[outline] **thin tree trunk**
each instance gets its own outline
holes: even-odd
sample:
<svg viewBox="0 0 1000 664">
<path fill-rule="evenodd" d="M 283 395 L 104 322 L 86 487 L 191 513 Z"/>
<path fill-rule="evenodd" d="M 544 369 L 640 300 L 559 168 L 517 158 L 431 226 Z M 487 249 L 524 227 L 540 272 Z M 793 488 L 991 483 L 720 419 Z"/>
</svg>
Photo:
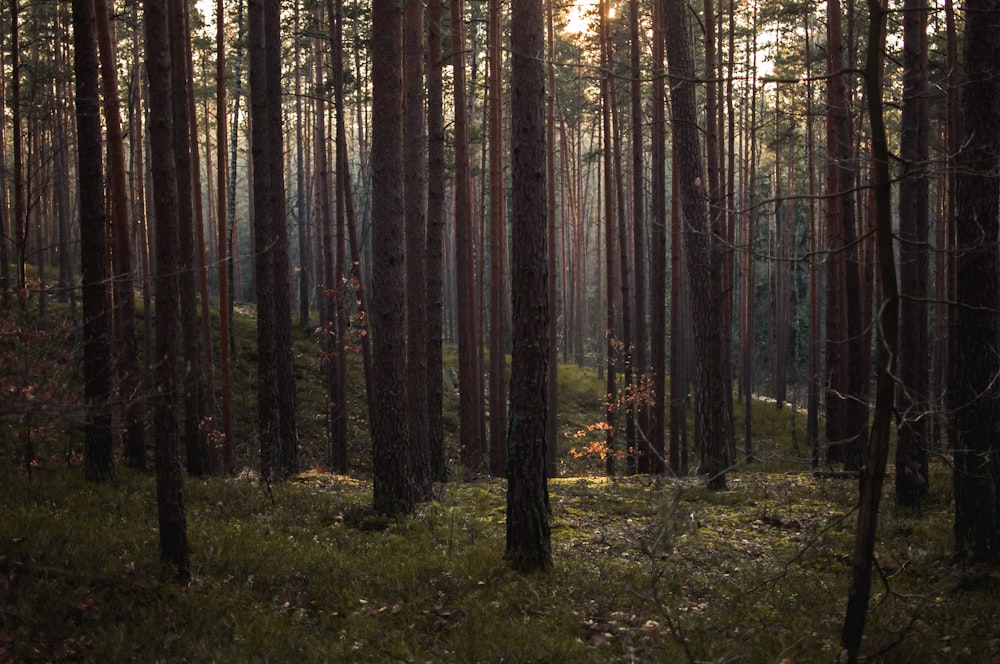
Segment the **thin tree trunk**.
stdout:
<svg viewBox="0 0 1000 664">
<path fill-rule="evenodd" d="M 189 552 L 182 475 L 179 453 L 179 436 L 175 395 L 177 363 L 177 325 L 179 308 L 177 278 L 179 266 L 177 227 L 178 207 L 176 166 L 173 154 L 171 63 L 168 35 L 168 0 L 145 0 L 144 15 L 146 35 L 146 66 L 149 82 L 149 127 L 157 259 L 156 294 L 156 373 L 153 399 L 157 498 L 161 560 L 173 565 L 182 580 L 188 577 Z"/>
<path fill-rule="evenodd" d="M 426 281 L 425 253 L 426 239 L 426 138 L 424 122 L 423 67 L 424 10 L 422 0 L 409 0 L 405 3 L 404 42 L 404 178 L 406 243 L 407 317 L 407 351 L 406 366 L 409 439 L 409 461 L 414 500 L 423 501 L 432 498 L 427 407 L 427 373 L 426 304 L 423 285 Z"/>
<path fill-rule="evenodd" d="M 78 161 L 80 210 L 82 282 L 83 286 L 84 393 L 87 412 L 84 430 L 85 444 L 85 476 L 88 481 L 105 481 L 111 478 L 113 470 L 111 416 L 108 403 L 111 393 L 111 319 L 108 307 L 108 250 L 106 232 L 107 220 L 103 196 L 104 187 L 98 80 L 98 62 L 94 3 L 90 0 L 74 0 L 72 7 L 74 43 L 74 61 L 77 134 L 79 146 Z"/>
<path fill-rule="evenodd" d="M 446 471 L 443 441 L 442 325 L 443 303 L 443 287 L 442 283 L 445 201 L 445 169 L 442 64 L 441 0 L 428 0 L 427 10 L 428 32 L 427 110 L 428 154 L 428 187 L 426 251 L 427 255 L 426 274 L 428 397 L 428 429 L 431 475 L 434 481 L 445 481 Z"/>
<path fill-rule="evenodd" d="M 228 250 L 227 221 L 230 217 L 225 193 L 227 189 L 226 153 L 227 145 L 226 98 L 225 75 L 226 68 L 225 51 L 225 13 L 224 0 L 216 0 L 216 69 L 217 191 L 217 216 L 219 299 L 219 322 L 222 431 L 222 469 L 227 474 L 234 472 L 232 416 L 232 388 L 230 366 L 230 291 L 229 274 L 231 261 Z"/>
<path fill-rule="evenodd" d="M 878 318 L 881 335 L 876 403 L 872 432 L 861 469 L 861 494 L 853 556 L 852 575 L 842 636 L 849 662 L 857 661 L 867 616 L 879 509 L 894 417 L 895 370 L 899 323 L 899 297 L 896 279 L 891 206 L 892 202 L 888 142 L 883 118 L 881 54 L 885 44 L 885 23 L 887 12 L 881 0 L 868 0 L 869 16 L 868 50 L 865 68 L 866 91 L 872 135 L 872 149 L 875 175 L 876 228 L 880 274 L 883 296 Z"/>
<path fill-rule="evenodd" d="M 507 460 L 507 405 L 505 341 L 506 325 L 503 303 L 505 271 L 504 266 L 504 241 L 506 237 L 506 202 L 504 172 L 503 118 L 502 13 L 500 0 L 490 0 L 488 26 L 489 141 L 489 226 L 490 232 L 489 255 L 490 276 L 489 281 L 489 364 L 490 462 L 490 473 L 497 477 L 504 476 Z"/>
<path fill-rule="evenodd" d="M 110 182 L 110 212 L 113 241 L 113 288 L 114 316 L 117 347 L 115 361 L 118 378 L 118 392 L 122 405 L 122 422 L 126 463 L 135 468 L 143 468 L 145 464 L 144 404 L 140 396 L 141 385 L 136 344 L 134 291 L 132 285 L 131 239 L 129 235 L 129 214 L 124 147 L 122 137 L 117 69 L 117 60 L 109 18 L 109 7 L 106 0 L 94 0 L 96 20 L 96 33 L 100 49 L 100 60 Z"/>
<path fill-rule="evenodd" d="M 481 391 L 478 361 L 478 342 L 479 338 L 475 289 L 473 233 L 468 127 L 464 40 L 464 3 L 460 0 L 453 0 L 450 5 L 453 73 L 454 80 L 455 202 L 457 314 L 459 321 L 459 371 L 460 457 L 464 469 L 473 476 L 482 470 L 483 461 L 480 435 L 481 427 Z"/>
<path fill-rule="evenodd" d="M 612 159 L 613 146 L 611 109 L 613 104 L 610 65 L 610 39 L 607 12 L 608 0 L 601 0 L 599 8 L 600 17 L 601 65 L 601 109 L 602 113 L 604 216 L 605 229 L 606 319 L 605 334 L 607 342 L 606 349 L 606 419 L 605 458 L 607 476 L 613 476 L 615 471 L 617 399 L 617 363 L 619 340 L 616 336 L 618 313 L 618 286 L 619 272 L 617 251 L 615 198 L 616 192 Z"/>
<path fill-rule="evenodd" d="M 651 455 L 650 472 L 659 474 L 665 471 L 665 414 L 667 406 L 666 390 L 666 280 L 667 240 L 665 122 L 665 31 L 662 2 L 655 2 L 653 9 L 653 62 L 651 142 L 651 171 L 650 286 L 650 331 L 651 335 L 652 399 L 649 432 L 649 448 Z"/>
</svg>

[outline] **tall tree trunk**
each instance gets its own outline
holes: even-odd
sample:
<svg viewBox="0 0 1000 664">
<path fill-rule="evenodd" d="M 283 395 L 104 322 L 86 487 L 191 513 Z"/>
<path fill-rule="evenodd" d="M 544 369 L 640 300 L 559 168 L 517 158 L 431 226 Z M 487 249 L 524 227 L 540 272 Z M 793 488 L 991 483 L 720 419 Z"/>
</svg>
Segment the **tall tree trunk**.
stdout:
<svg viewBox="0 0 1000 664">
<path fill-rule="evenodd" d="M 650 281 L 650 331 L 651 335 L 652 399 L 649 432 L 649 449 L 652 454 L 650 472 L 663 473 L 665 469 L 665 414 L 667 405 L 666 394 L 666 268 L 667 253 L 666 168 L 665 139 L 666 135 L 664 66 L 665 52 L 665 29 L 662 3 L 655 1 L 653 9 L 653 80 L 651 136 L 651 176 Z"/>
<path fill-rule="evenodd" d="M 615 201 L 616 191 L 612 155 L 613 151 L 611 110 L 614 103 L 610 68 L 611 62 L 610 51 L 611 47 L 608 20 L 608 0 L 600 0 L 601 77 L 600 81 L 603 149 L 602 153 L 605 237 L 606 313 L 605 335 L 606 339 L 606 418 L 605 458 L 607 476 L 613 476 L 615 471 L 617 402 L 617 363 L 619 340 L 616 336 L 619 297 L 618 280 L 620 276 L 618 262 L 616 210 Z"/>
<path fill-rule="evenodd" d="M 144 404 L 140 397 L 141 387 L 136 344 L 134 293 L 132 283 L 131 246 L 128 195 L 124 149 L 121 126 L 116 53 L 113 44 L 107 0 L 94 0 L 96 20 L 96 33 L 100 49 L 100 60 L 110 182 L 111 229 L 113 236 L 113 294 L 115 327 L 117 347 L 115 364 L 118 377 L 118 392 L 122 405 L 122 422 L 126 463 L 133 467 L 142 469 L 145 465 Z"/>
<path fill-rule="evenodd" d="M 222 430 L 222 469 L 227 474 L 234 472 L 232 416 L 232 388 L 230 366 L 230 288 L 229 277 L 231 261 L 228 250 L 227 221 L 230 217 L 225 193 L 227 189 L 226 151 L 227 144 L 226 99 L 225 74 L 226 69 L 225 50 L 225 13 L 224 0 L 216 0 L 216 71 L 217 187 L 217 215 L 219 302 L 219 332 Z"/>
<path fill-rule="evenodd" d="M 490 271 L 489 286 L 489 401 L 490 423 L 490 473 L 497 478 L 505 474 L 507 459 L 507 403 L 505 337 L 507 326 L 503 307 L 504 281 L 506 277 L 504 243 L 507 234 L 506 221 L 506 198 L 504 172 L 503 120 L 502 13 L 500 0 L 490 0 L 488 26 L 489 144 L 489 267 Z"/>
<path fill-rule="evenodd" d="M 671 28 L 671 37 L 666 43 L 671 75 L 671 109 L 674 131 L 674 149 L 677 156 L 679 190 L 685 228 L 684 232 L 688 271 L 691 276 L 695 352 L 697 375 L 697 417 L 702 437 L 702 472 L 708 475 L 708 487 L 714 491 L 726 488 L 725 474 L 732 462 L 733 429 L 727 392 L 731 388 L 725 378 L 723 345 L 729 341 L 721 328 L 722 278 L 722 243 L 711 223 L 710 212 L 706 207 L 697 113 L 693 83 L 695 79 L 684 6 L 680 0 L 668 0 L 665 4 L 666 25 Z"/>
<path fill-rule="evenodd" d="M 646 319 L 647 304 L 646 241 L 644 198 L 643 131 L 642 86 L 640 64 L 640 52 L 643 47 L 639 39 L 639 13 L 638 0 L 630 0 L 630 74 L 632 178 L 632 221 L 634 313 L 633 371 L 637 374 L 635 382 L 639 390 L 645 382 L 649 368 L 647 357 L 647 341 L 648 333 Z M 652 452 L 649 427 L 650 411 L 645 402 L 646 396 L 638 394 L 635 403 L 637 430 L 637 471 L 648 474 L 652 469 Z"/>
<path fill-rule="evenodd" d="M 11 253 L 10 236 L 11 228 L 9 215 L 7 150 L 3 148 L 0 152 L 0 303 L 5 307 L 9 307 L 11 303 L 11 280 L 10 267 Z M 0 58 L 0 100 L 6 100 L 6 75 L 3 71 L 2 58 Z M 6 128 L 7 122 L 0 122 L 0 145 L 7 146 Z M 62 247 L 69 246 L 67 241 Z M 65 280 L 68 284 L 68 273 Z M 69 255 L 64 250 L 63 255 Z"/>
<path fill-rule="evenodd" d="M 464 36 L 464 3 L 460 0 L 452 0 L 450 7 L 453 75 L 454 79 L 455 191 L 457 317 L 463 322 L 459 327 L 459 365 L 460 459 L 466 471 L 474 475 L 482 471 L 483 461 L 480 433 L 482 425 L 480 376 L 478 362 L 478 342 L 479 338 L 475 289 L 474 252 L 474 236 L 471 201 L 471 183 L 469 149 Z"/>
<path fill-rule="evenodd" d="M 301 330 L 309 331 L 310 270 L 311 262 L 309 256 L 308 227 L 306 221 L 308 214 L 305 186 L 304 143 L 302 95 L 302 70 L 301 55 L 298 36 L 302 34 L 300 17 L 301 9 L 299 1 L 294 4 L 294 15 L 296 39 L 294 49 L 294 66 L 296 157 L 296 225 L 298 244 L 298 323 Z"/>
<path fill-rule="evenodd" d="M 423 68 L 424 55 L 423 42 L 423 5 L 421 0 L 407 0 L 405 6 L 404 37 L 404 156 L 405 170 L 404 177 L 406 244 L 407 320 L 407 357 L 406 364 L 410 470 L 414 500 L 422 501 L 432 497 L 427 411 L 427 376 L 426 301 L 424 297 L 426 229 L 425 207 L 426 203 L 426 141 L 424 121 Z"/>
<path fill-rule="evenodd" d="M 177 229 L 178 203 L 172 120 L 171 60 L 168 39 L 168 0 L 145 0 L 144 7 L 146 42 L 146 69 L 149 81 L 149 131 L 156 239 L 156 374 L 153 400 L 157 499 L 161 560 L 174 566 L 180 578 L 188 578 L 189 551 L 182 474 L 179 453 L 179 436 L 175 396 L 177 363 L 177 331 L 179 309 L 177 275 L 179 265 Z"/>
<path fill-rule="evenodd" d="M 807 167 L 809 202 L 810 253 L 809 262 L 809 338 L 807 412 L 807 435 L 811 451 L 811 464 L 814 469 L 820 464 L 820 435 L 819 428 L 820 388 L 822 377 L 820 373 L 821 333 L 820 305 L 822 288 L 820 266 L 821 231 L 818 224 L 816 210 L 816 180 L 814 138 L 812 71 L 810 18 L 808 14 L 804 21 L 806 64 L 806 119 Z"/>
<path fill-rule="evenodd" d="M 550 415 L 546 421 L 546 447 L 545 472 L 548 477 L 555 477 L 557 473 L 556 459 L 558 451 L 557 429 L 558 393 L 558 281 L 556 239 L 558 221 L 557 217 L 556 184 L 555 112 L 557 101 L 557 90 L 555 82 L 555 36 L 552 17 L 552 0 L 545 3 L 545 24 L 548 34 L 547 50 L 549 62 L 546 68 L 547 83 L 549 87 L 546 108 L 546 165 L 546 211 L 548 234 L 548 292 L 549 314 L 548 338 L 549 348 L 547 382 L 547 402 Z M 562 313 L 565 320 L 568 312 L 564 306 Z M 565 336 L 563 344 L 569 344 L 569 337 Z M 567 285 L 564 281 L 563 292 L 567 292 Z"/>
<path fill-rule="evenodd" d="M 200 377 L 199 330 L 196 289 L 194 224 L 193 219 L 193 176 L 189 134 L 190 130 L 187 55 L 188 33 L 185 28 L 186 4 L 181 0 L 170 0 L 171 89 L 173 110 L 174 157 L 176 164 L 178 199 L 178 247 L 180 264 L 178 278 L 180 292 L 183 401 L 184 405 L 183 434 L 187 470 L 192 476 L 200 477 L 206 473 L 205 447 L 200 432 L 200 425 L 204 404 L 204 395 Z"/>
<path fill-rule="evenodd" d="M 546 418 L 555 414 L 547 411 L 547 388 L 549 291 L 539 286 L 556 277 L 548 273 L 546 213 L 545 114 L 544 67 L 537 55 L 544 47 L 542 0 L 512 0 L 512 14 L 518 18 L 518 28 L 511 35 L 512 67 L 511 105 L 512 111 L 511 145 L 513 204 L 512 212 L 513 340 L 507 507 L 506 556 L 514 568 L 523 571 L 545 570 L 552 566 L 545 462 L 546 456 Z"/>
<path fill-rule="evenodd" d="M 84 394 L 87 411 L 84 433 L 85 439 L 85 476 L 88 481 L 104 481 L 110 479 L 113 470 L 111 416 L 109 405 L 111 390 L 111 319 L 108 307 L 108 246 L 106 232 L 107 221 L 103 195 L 104 187 L 98 77 L 98 62 L 94 5 L 93 0 L 75 0 L 72 4 L 74 44 L 74 64 L 79 178 L 82 281 L 83 286 Z"/>
<path fill-rule="evenodd" d="M 12 126 L 13 156 L 14 203 L 13 216 L 14 244 L 17 276 L 16 293 L 22 309 L 26 308 L 27 296 L 26 258 L 27 242 L 27 210 L 24 167 L 24 146 L 22 117 L 20 43 L 20 7 L 19 0 L 10 0 L 11 42 L 11 75 L 10 102 Z"/>
<path fill-rule="evenodd" d="M 998 265 L 997 250 L 1000 197 L 997 172 L 1000 161 L 1000 81 L 996 76 L 996 64 L 1000 59 L 1000 2 L 996 0 L 969 0 L 966 4 L 964 72 L 961 101 L 961 148 L 956 157 L 957 185 L 956 254 L 956 300 L 953 310 L 952 335 L 955 340 L 954 372 L 951 388 L 951 423 L 957 439 L 954 449 L 955 539 L 956 555 L 964 561 L 996 563 L 1000 558 L 1000 436 L 996 424 L 1000 415 L 1000 390 L 995 383 L 1000 364 L 995 349 L 998 324 L 997 304 Z"/>
<path fill-rule="evenodd" d="M 868 49 L 865 67 L 866 92 L 872 135 L 872 154 L 874 165 L 876 231 L 882 295 L 882 303 L 878 315 L 880 335 L 876 404 L 870 439 L 861 468 L 861 494 L 853 556 L 852 576 L 841 640 L 851 663 L 857 661 L 867 616 L 879 509 L 894 417 L 896 356 L 898 344 L 899 316 L 899 294 L 896 279 L 891 206 L 892 198 L 889 164 L 889 151 L 883 115 L 882 88 L 882 54 L 885 42 L 885 24 L 887 12 L 881 0 L 868 0 L 869 16 Z"/>
<path fill-rule="evenodd" d="M 903 105 L 901 118 L 900 157 L 904 164 L 904 178 L 900 181 L 899 206 L 901 318 L 900 326 L 907 331 L 905 340 L 900 346 L 897 407 L 902 416 L 898 429 L 896 453 L 896 504 L 918 509 L 928 490 L 928 448 L 930 441 L 929 357 L 930 353 L 927 309 L 928 287 L 928 272 L 929 183 L 925 165 L 928 157 L 927 44 L 927 10 L 921 0 L 907 0 L 902 18 L 904 37 Z"/>
<path fill-rule="evenodd" d="M 444 234 L 445 188 L 444 123 L 443 109 L 441 0 L 428 0 L 427 10 L 428 32 L 427 110 L 428 156 L 428 199 L 427 203 L 426 274 L 428 397 L 428 429 L 431 475 L 434 481 L 445 481 L 446 471 L 443 441 L 442 325 L 443 297 L 442 275 Z"/>
<path fill-rule="evenodd" d="M 374 510 L 390 515 L 410 512 L 413 503 L 412 483 L 409 475 L 405 337 L 405 267 L 403 263 L 405 219 L 403 165 L 399 157 L 403 152 L 403 6 L 393 0 L 375 0 L 372 13 L 373 35 L 373 66 L 372 70 L 373 104 L 372 162 L 373 174 L 373 290 L 378 295 L 374 300 L 372 327 L 374 336 L 374 411 L 371 415 L 374 467 Z"/>
<path fill-rule="evenodd" d="M 280 3 L 276 0 L 252 0 L 249 4 L 249 34 L 252 152 L 254 172 L 253 191 L 258 311 L 258 432 L 261 448 L 261 474 L 268 478 L 284 478 L 297 471 L 297 436 L 295 422 L 295 389 L 291 333 L 291 290 L 288 263 L 288 234 L 285 218 L 281 109 L 280 62 Z"/>
</svg>

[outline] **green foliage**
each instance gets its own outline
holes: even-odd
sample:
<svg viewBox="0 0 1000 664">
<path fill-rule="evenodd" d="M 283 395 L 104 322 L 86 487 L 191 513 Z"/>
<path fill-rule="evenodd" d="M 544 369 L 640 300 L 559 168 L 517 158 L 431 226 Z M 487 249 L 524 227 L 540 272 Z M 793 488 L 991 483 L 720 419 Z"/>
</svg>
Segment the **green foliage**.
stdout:
<svg viewBox="0 0 1000 664">
<path fill-rule="evenodd" d="M 482 481 L 439 486 L 437 498 L 407 520 L 379 520 L 367 512 L 372 493 L 368 482 L 314 471 L 269 488 L 249 477 L 186 482 L 193 579 L 179 587 L 158 560 L 154 485 L 151 477 L 120 468 L 113 484 L 87 484 L 76 470 L 42 467 L 30 481 L 23 471 L 6 465 L 0 495 L 5 514 L 0 526 L 0 661 L 545 661 L 588 662 L 627 661 L 829 661 L 836 660 L 853 535 L 855 483 L 800 474 L 736 473 L 727 492 L 706 492 L 694 480 L 567 478 L 550 481 L 555 568 L 548 574 L 521 576 L 503 564 L 504 482 Z M 864 651 L 873 661 L 962 660 L 993 661 L 1000 657 L 1000 586 L 994 570 L 964 570 L 950 560 L 948 468 L 933 466 L 932 493 L 923 516 L 883 514 L 877 556 L 883 580 L 876 580 L 872 618 Z"/>
</svg>

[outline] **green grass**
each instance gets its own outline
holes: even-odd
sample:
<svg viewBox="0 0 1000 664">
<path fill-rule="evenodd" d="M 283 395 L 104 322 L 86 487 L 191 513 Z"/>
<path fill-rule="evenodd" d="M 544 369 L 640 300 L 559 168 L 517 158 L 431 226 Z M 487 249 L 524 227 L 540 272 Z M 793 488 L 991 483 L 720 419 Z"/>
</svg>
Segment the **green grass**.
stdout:
<svg viewBox="0 0 1000 664">
<path fill-rule="evenodd" d="M 522 577 L 504 565 L 505 485 L 501 479 L 437 485 L 435 498 L 407 519 L 390 521 L 371 515 L 370 450 L 359 357 L 350 364 L 351 478 L 314 470 L 268 489 L 247 472 L 231 479 L 185 480 L 193 580 L 180 587 L 160 564 L 153 479 L 119 466 L 110 484 L 86 484 L 76 463 L 81 449 L 73 372 L 72 332 L 54 328 L 44 335 L 4 336 L 5 385 L 23 388 L 31 382 L 17 376 L 58 350 L 68 353 L 46 391 L 64 407 L 58 417 L 0 420 L 0 661 L 597 662 L 831 662 L 838 656 L 855 521 L 856 482 L 814 478 L 809 470 L 802 412 L 796 414 L 798 448 L 791 432 L 792 410 L 757 401 L 753 408 L 755 460 L 730 472 L 728 492 L 707 492 L 697 477 L 604 479 L 601 458 L 569 452 L 603 436 L 587 429 L 603 417 L 603 383 L 592 368 L 559 367 L 560 472 L 550 484 L 553 571 Z M 893 512 L 891 477 L 880 523 L 873 601 L 863 652 L 870 662 L 1000 662 L 1000 578 L 995 569 L 963 568 L 952 561 L 950 470 L 942 461 L 932 464 L 931 495 L 921 516 Z M 305 469 L 324 465 L 327 446 L 322 368 L 314 338 L 298 331 L 296 341 L 301 458 Z M 242 467 L 254 468 L 256 345 L 252 315 L 237 315 L 233 371 L 237 454 Z M 30 433 L 40 460 L 30 474 L 13 463 L 24 435 Z M 447 450 L 455 457 L 456 399 L 450 394 L 446 406 Z M 456 371 L 454 348 L 447 348 L 446 371 Z M 742 435 L 742 404 L 737 403 L 737 432 Z"/>
<path fill-rule="evenodd" d="M 837 656 L 854 521 L 854 483 L 815 479 L 809 474 L 738 473 L 725 494 L 705 492 L 695 480 L 564 478 L 550 482 L 554 568 L 551 573 L 520 576 L 504 566 L 504 483 L 500 480 L 441 485 L 436 500 L 421 506 L 412 518 L 385 522 L 368 518 L 369 482 L 316 472 L 269 489 L 249 478 L 186 482 L 193 579 L 180 587 L 159 563 L 153 479 L 122 469 L 112 484 L 86 484 L 77 470 L 60 467 L 38 469 L 30 481 L 22 470 L 4 466 L 0 493 L 5 512 L 0 527 L 0 661 L 296 661 L 629 662 L 704 661 L 834 661 Z M 864 652 L 875 661 L 1000 661 L 1000 580 L 994 570 L 964 570 L 950 561 L 948 470 L 935 465 L 932 496 L 922 518 L 883 513 L 877 555 L 883 579 L 877 578 Z"/>
</svg>

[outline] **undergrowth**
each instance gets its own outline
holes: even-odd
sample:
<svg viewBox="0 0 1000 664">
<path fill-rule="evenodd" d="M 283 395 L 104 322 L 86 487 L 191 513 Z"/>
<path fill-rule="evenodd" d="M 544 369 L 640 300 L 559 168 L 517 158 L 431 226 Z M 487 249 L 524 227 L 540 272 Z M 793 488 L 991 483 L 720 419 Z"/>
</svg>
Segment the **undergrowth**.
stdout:
<svg viewBox="0 0 1000 664">
<path fill-rule="evenodd" d="M 159 564 L 153 479 L 121 468 L 110 485 L 85 483 L 80 472 L 59 467 L 37 469 L 30 481 L 23 470 L 5 466 L 0 481 L 4 515 L 0 527 L 0 661 L 234 661 L 511 662 L 834 661 L 837 655 L 854 523 L 855 483 L 813 478 L 810 474 L 745 472 L 733 475 L 727 493 L 708 493 L 695 480 L 564 478 L 550 482 L 554 568 L 551 573 L 521 576 L 503 565 L 505 483 L 485 480 L 437 486 L 437 496 L 409 519 L 385 521 L 369 518 L 370 483 L 315 471 L 268 490 L 250 477 L 186 482 L 193 579 L 179 587 Z M 965 570 L 950 561 L 948 470 L 935 465 L 932 495 L 923 516 L 901 516 L 887 509 L 880 524 L 879 566 L 865 651 L 871 661 L 1000 661 L 1000 579 L 994 570 Z"/>
</svg>

